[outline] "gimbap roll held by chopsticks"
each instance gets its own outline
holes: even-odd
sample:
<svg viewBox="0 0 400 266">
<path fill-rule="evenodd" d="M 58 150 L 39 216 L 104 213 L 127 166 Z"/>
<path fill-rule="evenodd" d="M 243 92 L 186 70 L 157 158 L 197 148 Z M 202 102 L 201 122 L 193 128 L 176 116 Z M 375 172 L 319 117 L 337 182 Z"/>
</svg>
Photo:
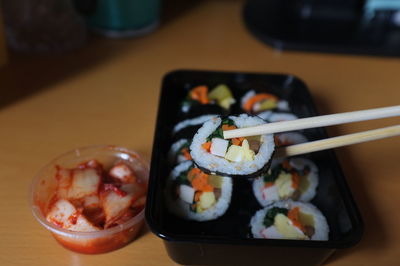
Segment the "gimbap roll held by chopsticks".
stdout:
<svg viewBox="0 0 400 266">
<path fill-rule="evenodd" d="M 165 196 L 168 209 L 176 215 L 187 220 L 202 221 L 207 221 L 217 219 L 225 213 L 230 204 L 232 192 L 232 181 L 230 177 L 213 175 L 206 174 L 194 165 L 192 161 L 185 161 L 174 168 L 169 177 L 167 183 Z"/>
<path fill-rule="evenodd" d="M 194 136 L 190 149 L 190 153 L 196 165 L 204 171 L 208 173 L 214 173 L 226 176 L 251 177 L 255 177 L 268 168 L 271 159 L 275 148 L 274 139 L 272 134 L 227 140 L 223 139 L 222 131 L 233 129 L 259 125 L 266 123 L 260 118 L 243 114 L 238 116 L 230 116 L 225 118 L 215 117 L 204 123 Z"/>
<path fill-rule="evenodd" d="M 250 224 L 251 232 L 254 238 L 275 239 L 311 240 L 329 240 L 329 227 L 326 219 L 320 211 L 313 205 L 309 203 L 295 202 L 289 200 L 277 202 L 267 207 L 256 212 L 254 216 L 251 219 Z"/>
</svg>

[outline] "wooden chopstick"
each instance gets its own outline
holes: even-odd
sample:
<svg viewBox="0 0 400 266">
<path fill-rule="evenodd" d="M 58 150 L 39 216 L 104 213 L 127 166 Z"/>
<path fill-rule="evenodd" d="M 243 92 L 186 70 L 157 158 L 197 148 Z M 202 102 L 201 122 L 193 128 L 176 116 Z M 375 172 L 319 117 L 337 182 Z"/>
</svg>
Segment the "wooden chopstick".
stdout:
<svg viewBox="0 0 400 266">
<path fill-rule="evenodd" d="M 226 139 L 258 135 L 267 134 L 311 128 L 342 124 L 354 122 L 384 118 L 396 116 L 400 116 L 400 105 L 395 106 L 379 108 L 357 111 L 312 117 L 293 120 L 265 124 L 257 126 L 237 129 L 227 131 L 223 131 L 224 138 Z"/>
<path fill-rule="evenodd" d="M 339 147 L 354 144 L 385 138 L 389 137 L 400 136 L 400 125 L 393 126 L 356 133 L 335 137 L 310 142 L 282 147 L 278 148 L 275 153 L 275 158 L 286 157 L 319 151 Z"/>
</svg>

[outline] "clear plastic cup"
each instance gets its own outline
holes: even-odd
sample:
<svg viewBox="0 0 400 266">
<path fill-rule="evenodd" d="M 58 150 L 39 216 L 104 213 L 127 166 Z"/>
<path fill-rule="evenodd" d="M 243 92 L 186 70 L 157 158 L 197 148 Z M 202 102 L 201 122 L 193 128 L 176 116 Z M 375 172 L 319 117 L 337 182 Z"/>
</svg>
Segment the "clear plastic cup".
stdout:
<svg viewBox="0 0 400 266">
<path fill-rule="evenodd" d="M 121 147 L 102 145 L 75 149 L 60 156 L 52 161 L 40 170 L 34 178 L 31 188 L 30 197 L 31 208 L 34 216 L 44 227 L 48 229 L 59 243 L 70 250 L 81 253 L 94 254 L 108 252 L 122 247 L 131 242 L 138 234 L 144 222 L 144 209 L 125 223 L 104 230 L 89 232 L 80 232 L 63 229 L 47 221 L 45 216 L 51 202 L 50 202 L 56 190 L 57 181 L 55 177 L 57 165 L 66 168 L 74 168 L 82 162 L 94 159 L 102 163 L 105 169 L 109 168 L 117 161 L 123 161 L 133 168 L 136 175 L 147 183 L 149 171 L 148 163 L 141 159 L 137 153 Z"/>
</svg>

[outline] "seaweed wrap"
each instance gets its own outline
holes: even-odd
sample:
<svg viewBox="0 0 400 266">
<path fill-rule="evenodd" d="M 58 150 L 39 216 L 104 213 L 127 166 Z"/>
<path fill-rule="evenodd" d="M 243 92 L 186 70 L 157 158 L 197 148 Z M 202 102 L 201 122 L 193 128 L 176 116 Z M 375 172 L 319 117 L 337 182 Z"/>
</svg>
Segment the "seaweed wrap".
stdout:
<svg viewBox="0 0 400 266">
<path fill-rule="evenodd" d="M 250 224 L 251 232 L 254 238 L 275 239 L 313 240 L 329 240 L 329 228 L 326 219 L 323 215 L 314 205 L 307 203 L 288 201 L 281 201 L 267 207 L 256 212 L 254 216 L 251 219 Z"/>
<path fill-rule="evenodd" d="M 199 221 L 206 221 L 216 219 L 224 214 L 228 208 L 230 203 L 232 191 L 232 181 L 230 177 L 213 175 L 208 175 L 195 166 L 192 161 L 185 161 L 174 168 L 171 173 L 167 182 L 166 191 L 166 202 L 169 210 L 176 215 L 185 219 Z"/>
<path fill-rule="evenodd" d="M 261 118 L 244 114 L 239 116 L 231 116 L 223 118 L 219 117 L 215 117 L 204 123 L 194 136 L 190 148 L 190 153 L 196 165 L 204 171 L 208 173 L 214 173 L 228 176 L 255 177 L 268 168 L 275 146 L 272 133 L 258 136 L 235 138 L 228 140 L 223 139 L 223 130 L 228 130 L 259 125 L 266 123 Z"/>
<path fill-rule="evenodd" d="M 271 167 L 268 171 L 253 181 L 253 192 L 257 200 L 262 206 L 266 206 L 276 201 L 285 200 L 289 199 L 303 201 L 309 201 L 315 196 L 318 183 L 318 167 L 311 161 L 304 158 L 292 158 L 288 159 L 279 159 L 273 160 Z"/>
</svg>

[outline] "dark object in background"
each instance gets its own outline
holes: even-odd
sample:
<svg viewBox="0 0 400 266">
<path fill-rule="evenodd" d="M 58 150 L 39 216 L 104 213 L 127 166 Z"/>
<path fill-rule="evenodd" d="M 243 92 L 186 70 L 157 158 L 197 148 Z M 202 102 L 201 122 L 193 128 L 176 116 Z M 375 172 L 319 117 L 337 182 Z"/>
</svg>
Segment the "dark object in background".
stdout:
<svg viewBox="0 0 400 266">
<path fill-rule="evenodd" d="M 278 49 L 285 49 L 326 52 L 364 54 L 394 56 L 400 56 L 400 1 L 361 0 L 248 0 L 243 11 L 243 15 L 246 26 L 260 40 Z"/>
<path fill-rule="evenodd" d="M 160 14 L 160 4 L 161 0 L 75 0 L 75 5 L 80 12 L 85 15 L 89 28 L 95 32 L 107 37 L 118 38 L 141 36 L 153 32 L 158 27 Z"/>
<path fill-rule="evenodd" d="M 78 15 L 71 0 L 2 0 L 7 40 L 8 44 L 12 50 L 27 53 L 47 53 L 67 51 L 75 49 L 82 46 L 86 41 L 87 36 L 85 23 L 79 14 Z"/>
<path fill-rule="evenodd" d="M 167 210 L 164 198 L 167 177 L 171 170 L 167 156 L 170 145 L 174 141 L 170 133 L 180 111 L 180 102 L 186 97 L 187 89 L 197 84 L 205 84 L 211 87 L 221 84 L 226 84 L 238 100 L 250 88 L 271 93 L 288 102 L 292 112 L 299 117 L 313 116 L 317 115 L 310 95 L 304 83 L 293 75 L 259 74 L 232 72 L 176 71 L 166 75 L 163 80 L 153 147 L 148 195 L 146 206 L 146 219 L 151 230 L 163 240 L 169 256 L 178 263 L 189 265 L 320 265 L 335 249 L 351 247 L 360 240 L 363 230 L 363 223 L 358 210 L 347 185 L 339 164 L 332 150 L 309 154 L 307 158 L 315 162 L 319 169 L 320 179 L 316 197 L 311 201 L 325 216 L 330 228 L 329 241 L 258 239 L 250 238 L 249 224 L 251 218 L 256 211 L 262 208 L 253 195 L 252 183 L 245 179 L 234 179 L 231 203 L 225 214 L 216 220 L 204 222 L 189 221 L 176 217 Z M 327 138 L 327 133 L 321 128 L 305 130 L 304 135 L 311 140 Z M 241 112 L 238 105 L 231 113 Z"/>
</svg>

